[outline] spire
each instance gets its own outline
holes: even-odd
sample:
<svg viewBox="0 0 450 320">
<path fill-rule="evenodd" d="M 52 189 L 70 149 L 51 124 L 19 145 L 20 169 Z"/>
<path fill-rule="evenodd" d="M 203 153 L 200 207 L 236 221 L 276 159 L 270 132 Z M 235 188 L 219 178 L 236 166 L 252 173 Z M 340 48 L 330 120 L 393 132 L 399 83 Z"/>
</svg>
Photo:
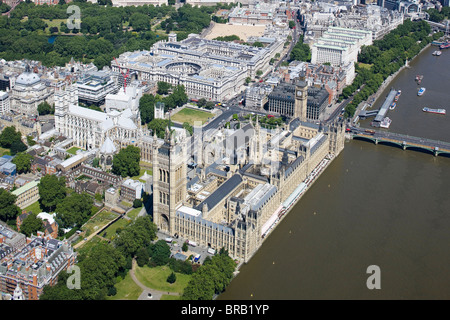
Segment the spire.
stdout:
<svg viewBox="0 0 450 320">
<path fill-rule="evenodd" d="M 17 285 L 14 291 L 13 296 L 13 300 L 25 300 L 23 294 L 23 292 L 20 286 L 19 287 L 19 282 L 17 282 Z"/>
</svg>

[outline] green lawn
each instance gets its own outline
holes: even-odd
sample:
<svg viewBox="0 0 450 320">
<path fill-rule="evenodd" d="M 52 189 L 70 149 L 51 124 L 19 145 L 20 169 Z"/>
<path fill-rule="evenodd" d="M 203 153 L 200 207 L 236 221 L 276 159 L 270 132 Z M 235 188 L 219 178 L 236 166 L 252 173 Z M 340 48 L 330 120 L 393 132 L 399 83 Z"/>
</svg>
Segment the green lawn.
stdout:
<svg viewBox="0 0 450 320">
<path fill-rule="evenodd" d="M 370 64 L 360 63 L 362 62 L 358 63 L 359 67 L 369 69 L 372 67 L 372 64 Z"/>
<path fill-rule="evenodd" d="M 130 275 L 130 272 L 128 272 L 124 279 L 117 283 L 115 286 L 117 290 L 117 294 L 114 296 L 105 298 L 108 300 L 138 300 L 139 297 L 143 290 L 134 282 Z"/>
<path fill-rule="evenodd" d="M 54 19 L 51 21 L 48 19 L 42 19 L 48 26 L 48 28 L 52 27 L 56 27 L 55 26 L 59 29 L 61 25 L 61 22 L 66 23 L 67 21 L 67 19 Z"/>
<path fill-rule="evenodd" d="M 87 236 L 95 232 L 103 227 L 116 218 L 117 218 L 117 215 L 108 211 L 102 211 L 93 217 L 84 225 L 83 225 L 81 229 L 86 232 L 86 236 Z"/>
<path fill-rule="evenodd" d="M 146 181 L 140 178 L 145 174 L 143 173 L 147 172 L 147 175 L 152 175 L 152 168 L 144 168 L 142 167 L 141 166 L 139 175 L 132 177 L 131 178 L 131 179 L 136 180 L 138 180 L 145 183 Z"/>
<path fill-rule="evenodd" d="M 127 216 L 132 219 L 135 220 L 140 211 L 141 211 L 142 207 L 137 207 L 139 208 L 135 208 L 131 210 L 131 211 L 127 213 Z"/>
<path fill-rule="evenodd" d="M 116 234 L 116 230 L 120 227 L 126 227 L 131 221 L 124 219 L 120 219 L 118 220 L 107 228 L 104 232 L 102 232 L 101 236 L 103 236 L 103 233 L 106 232 L 106 234 L 105 238 L 109 239 L 111 240 Z"/>
<path fill-rule="evenodd" d="M 72 147 L 69 149 L 65 151 L 71 154 L 76 155 L 77 150 L 80 150 L 80 148 L 76 147 Z"/>
<path fill-rule="evenodd" d="M 175 114 L 170 118 L 174 121 L 182 123 L 187 122 L 191 125 L 195 125 L 194 124 L 195 121 L 199 121 L 203 124 L 210 118 L 215 117 L 212 113 L 200 110 L 197 110 L 189 108 L 185 108 Z"/>
<path fill-rule="evenodd" d="M 6 155 L 10 155 L 10 149 L 0 147 L 0 156 Z"/>
<path fill-rule="evenodd" d="M 187 275 L 176 273 L 176 283 L 170 284 L 166 281 L 168 277 L 172 271 L 168 266 L 157 267 L 151 268 L 147 266 L 141 267 L 136 266 L 135 274 L 138 280 L 147 287 L 160 291 L 175 292 L 182 294 L 184 290 L 191 278 L 191 275 Z"/>
<path fill-rule="evenodd" d="M 35 202 L 29 206 L 23 209 L 27 212 L 32 211 L 34 213 L 39 213 L 43 212 L 43 211 L 40 207 L 39 201 L 37 201 Z"/>
</svg>

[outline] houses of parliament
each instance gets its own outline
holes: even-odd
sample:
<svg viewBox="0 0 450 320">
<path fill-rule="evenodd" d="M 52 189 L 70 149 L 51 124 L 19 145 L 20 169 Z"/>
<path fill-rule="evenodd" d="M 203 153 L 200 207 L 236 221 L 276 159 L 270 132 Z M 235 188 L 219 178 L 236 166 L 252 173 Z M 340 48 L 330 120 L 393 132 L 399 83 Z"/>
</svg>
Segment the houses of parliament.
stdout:
<svg viewBox="0 0 450 320">
<path fill-rule="evenodd" d="M 153 168 L 153 221 L 161 232 L 173 237 L 180 237 L 214 249 L 225 248 L 234 259 L 247 262 L 260 246 L 266 236 L 289 210 L 287 202 L 293 204 L 298 197 L 300 187 L 325 161 L 329 161 L 339 154 L 344 146 L 345 125 L 341 120 L 327 125 L 307 122 L 307 103 L 308 87 L 305 81 L 297 79 L 295 86 L 295 100 L 293 114 L 284 125 L 275 129 L 262 128 L 257 117 L 252 116 L 249 123 L 236 130 L 220 127 L 204 130 L 202 126 L 194 126 L 194 133 L 189 136 L 186 130 L 178 127 L 166 128 L 164 140 L 150 135 L 140 124 L 139 111 L 133 108 L 105 113 L 76 106 L 77 92 L 73 87 L 55 94 L 55 120 L 56 130 L 74 140 L 74 145 L 91 150 L 98 150 L 97 157 L 108 162 L 116 152 L 130 143 L 141 149 L 141 161 L 151 163 Z"/>
<path fill-rule="evenodd" d="M 329 162 L 340 153 L 344 146 L 345 124 L 340 120 L 327 125 L 306 122 L 307 84 L 303 80 L 296 80 L 294 116 L 281 128 L 269 130 L 261 127 L 257 118 L 237 130 L 221 129 L 202 130 L 197 127 L 192 136 L 188 136 L 184 129 L 167 127 L 164 139 L 158 139 L 155 135 L 151 144 L 153 171 L 153 219 L 159 230 L 169 236 L 180 237 L 214 249 L 225 248 L 233 258 L 245 262 L 249 260 L 261 245 L 268 233 L 280 219 L 281 215 L 291 208 L 286 208 L 286 202 L 296 198 L 300 184 L 306 180 L 325 160 Z"/>
</svg>

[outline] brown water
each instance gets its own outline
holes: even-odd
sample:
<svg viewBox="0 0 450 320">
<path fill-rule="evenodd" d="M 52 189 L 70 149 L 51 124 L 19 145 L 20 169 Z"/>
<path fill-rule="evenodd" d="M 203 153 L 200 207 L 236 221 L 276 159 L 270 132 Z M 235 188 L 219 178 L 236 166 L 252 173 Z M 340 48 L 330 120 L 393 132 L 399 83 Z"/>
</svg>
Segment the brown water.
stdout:
<svg viewBox="0 0 450 320">
<path fill-rule="evenodd" d="M 429 154 L 354 140 L 347 143 L 343 152 L 332 163 L 282 222 L 275 229 L 249 263 L 243 266 L 238 275 L 219 299 L 260 299 L 264 300 L 287 299 L 450 299 L 450 158 L 436 157 Z M 397 108 L 387 114 L 393 120 L 390 131 L 446 141 L 450 141 L 450 74 L 450 51 L 444 51 L 440 58 L 430 55 L 437 47 L 430 47 L 412 62 L 410 69 L 405 69 L 392 83 L 393 88 L 403 90 Z M 369 290 L 366 285 L 369 265 L 378 265 L 381 271 L 381 289 Z M 449 112 L 446 116 L 422 113 L 421 108 L 426 105 L 436 108 L 443 107 Z M 417 97 L 418 85 L 413 81 L 416 74 L 424 74 L 423 84 L 427 89 L 423 97 Z M 377 101 L 374 107 L 379 107 L 383 101 Z"/>
</svg>

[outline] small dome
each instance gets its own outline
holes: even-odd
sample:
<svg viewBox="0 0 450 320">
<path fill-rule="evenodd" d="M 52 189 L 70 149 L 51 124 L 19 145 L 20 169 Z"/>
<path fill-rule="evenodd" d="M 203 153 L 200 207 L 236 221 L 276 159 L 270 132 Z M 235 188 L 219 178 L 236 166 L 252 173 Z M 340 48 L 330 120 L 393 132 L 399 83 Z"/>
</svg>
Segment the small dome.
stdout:
<svg viewBox="0 0 450 320">
<path fill-rule="evenodd" d="M 40 77 L 36 73 L 28 72 L 27 71 L 19 75 L 19 76 L 16 81 L 16 84 L 19 84 L 29 86 L 34 84 L 40 82 Z"/>
</svg>

